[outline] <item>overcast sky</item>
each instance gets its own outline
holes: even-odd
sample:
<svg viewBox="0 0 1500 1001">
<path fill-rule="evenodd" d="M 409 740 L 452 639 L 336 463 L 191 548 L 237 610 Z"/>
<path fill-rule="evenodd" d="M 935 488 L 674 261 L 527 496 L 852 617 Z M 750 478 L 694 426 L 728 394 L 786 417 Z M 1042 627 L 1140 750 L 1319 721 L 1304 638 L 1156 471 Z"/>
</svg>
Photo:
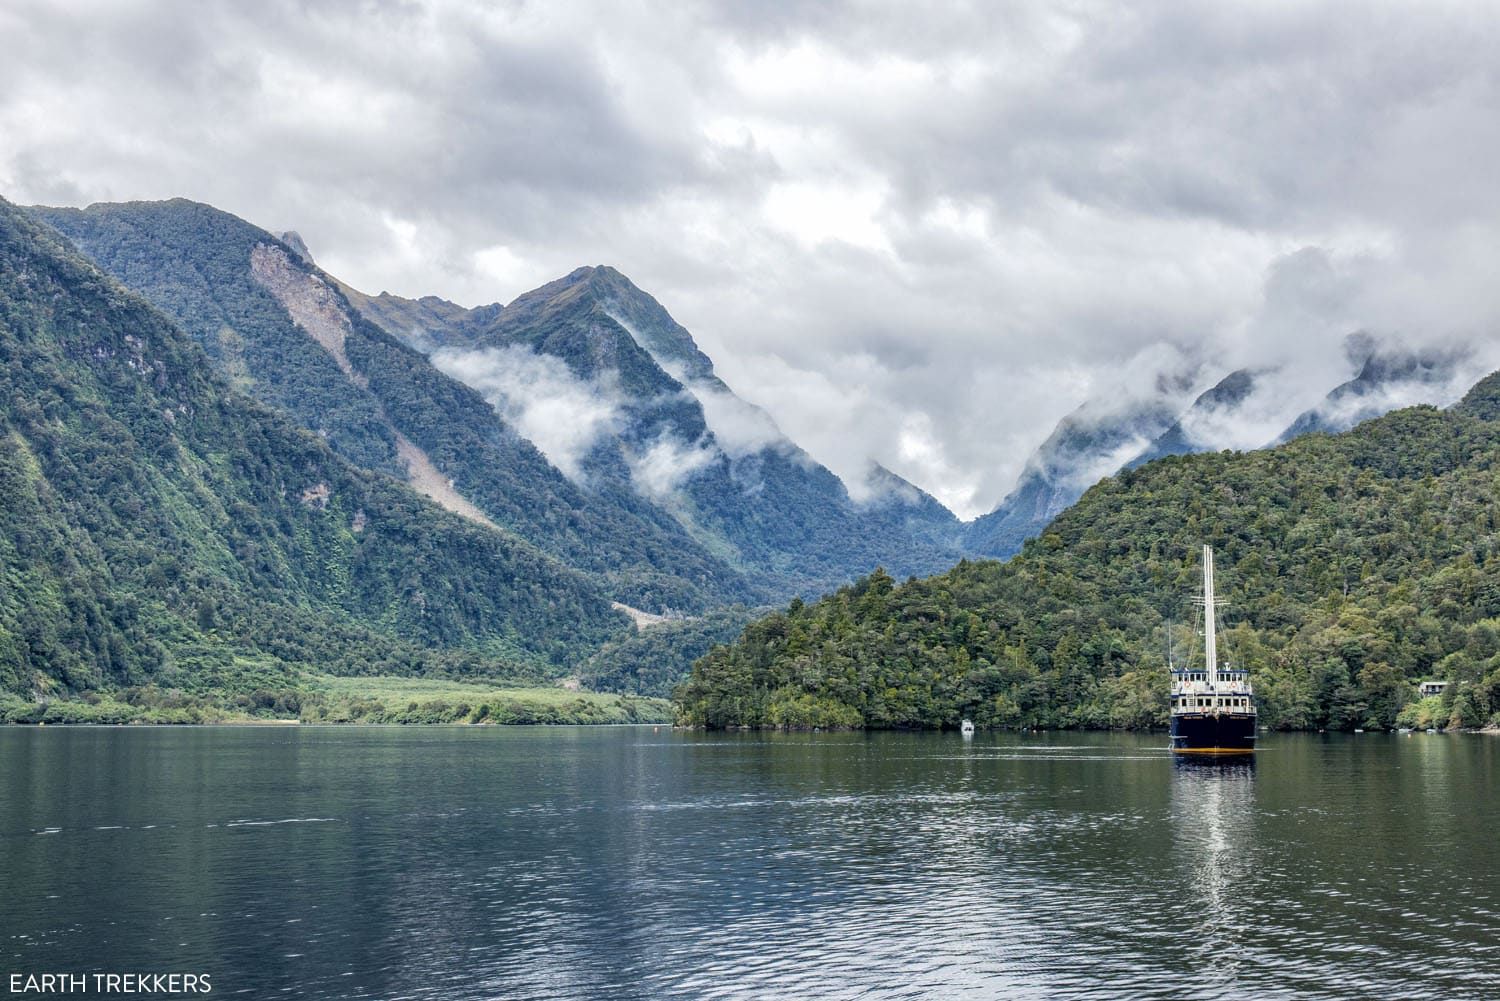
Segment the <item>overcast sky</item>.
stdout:
<svg viewBox="0 0 1500 1001">
<path fill-rule="evenodd" d="M 367 291 L 441 295 L 468 305 L 505 300 L 583 264 L 613 264 L 687 325 L 734 390 L 768 410 L 791 437 L 848 479 L 873 457 L 967 516 L 993 508 L 1054 422 L 1084 400 L 1131 392 L 1163 369 L 1187 369 L 1204 385 L 1239 364 L 1291 364 L 1288 417 L 1348 374 L 1339 343 L 1353 329 L 1422 342 L 1495 342 L 1500 311 L 1500 15 L 1495 4 L 1132 3 L 602 3 L 160 3 L 0 0 L 0 193 L 16 202 L 61 204 L 181 196 L 212 203 L 269 229 L 297 228 L 325 269 Z"/>
</svg>

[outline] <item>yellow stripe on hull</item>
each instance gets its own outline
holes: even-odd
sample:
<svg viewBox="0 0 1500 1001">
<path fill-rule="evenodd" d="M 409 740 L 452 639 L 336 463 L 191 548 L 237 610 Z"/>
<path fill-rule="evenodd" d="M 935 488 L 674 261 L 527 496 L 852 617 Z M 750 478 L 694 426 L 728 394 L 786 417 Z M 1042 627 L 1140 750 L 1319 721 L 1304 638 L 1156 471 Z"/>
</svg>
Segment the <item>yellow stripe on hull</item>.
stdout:
<svg viewBox="0 0 1500 1001">
<path fill-rule="evenodd" d="M 1213 747 L 1211 748 L 1171 748 L 1174 754 L 1231 754 L 1237 755 L 1254 753 L 1256 748 L 1225 748 Z"/>
</svg>

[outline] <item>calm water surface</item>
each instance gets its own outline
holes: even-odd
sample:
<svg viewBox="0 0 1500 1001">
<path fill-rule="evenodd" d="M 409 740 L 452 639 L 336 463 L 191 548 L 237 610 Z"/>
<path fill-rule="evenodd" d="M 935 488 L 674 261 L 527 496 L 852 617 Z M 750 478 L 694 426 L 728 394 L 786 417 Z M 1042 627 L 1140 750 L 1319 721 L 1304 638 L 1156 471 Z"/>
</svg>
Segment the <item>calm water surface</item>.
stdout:
<svg viewBox="0 0 1500 1001">
<path fill-rule="evenodd" d="M 215 996 L 348 998 L 965 997 L 1500 997 L 1499 738 L 1480 735 L 1268 735 L 1254 767 L 1185 767 L 1165 752 L 1161 735 L 709 735 L 642 728 L 0 729 L 0 972 L 181 971 L 211 974 Z"/>
</svg>

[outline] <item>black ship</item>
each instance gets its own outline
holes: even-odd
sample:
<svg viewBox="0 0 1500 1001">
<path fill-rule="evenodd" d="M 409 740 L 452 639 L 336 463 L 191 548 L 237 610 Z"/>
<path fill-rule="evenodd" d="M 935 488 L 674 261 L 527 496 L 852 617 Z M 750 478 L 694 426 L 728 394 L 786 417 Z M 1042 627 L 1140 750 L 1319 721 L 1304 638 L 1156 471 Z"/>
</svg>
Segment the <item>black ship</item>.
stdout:
<svg viewBox="0 0 1500 1001">
<path fill-rule="evenodd" d="M 1213 552 L 1206 544 L 1203 548 L 1203 596 L 1195 601 L 1203 606 L 1204 663 L 1201 667 L 1171 668 L 1172 680 L 1170 738 L 1172 752 L 1186 754 L 1247 754 L 1255 751 L 1257 712 L 1248 672 L 1229 663 L 1219 664 L 1217 646 L 1218 605 L 1215 599 Z"/>
</svg>

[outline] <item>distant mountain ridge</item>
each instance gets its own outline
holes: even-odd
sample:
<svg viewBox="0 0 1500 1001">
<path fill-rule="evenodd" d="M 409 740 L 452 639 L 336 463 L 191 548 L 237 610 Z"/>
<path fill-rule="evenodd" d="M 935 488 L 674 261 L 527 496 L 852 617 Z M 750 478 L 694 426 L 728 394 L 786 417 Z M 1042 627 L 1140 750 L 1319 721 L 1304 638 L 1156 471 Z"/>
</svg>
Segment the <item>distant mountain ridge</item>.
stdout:
<svg viewBox="0 0 1500 1001">
<path fill-rule="evenodd" d="M 1239 369 L 1226 376 L 1195 399 L 1192 405 L 1146 448 L 1122 467 L 1129 469 L 1166 456 L 1194 453 L 1205 449 L 1204 440 L 1193 431 L 1207 420 L 1223 417 L 1244 402 L 1255 389 L 1258 373 L 1245 369 Z"/>
<path fill-rule="evenodd" d="M 1459 374 L 1459 367 L 1469 353 L 1458 349 L 1413 351 L 1400 348 L 1378 349 L 1371 345 L 1355 376 L 1331 390 L 1319 405 L 1301 414 L 1276 440 L 1277 445 L 1308 432 L 1337 433 L 1411 402 L 1413 398 L 1448 387 Z"/>
<path fill-rule="evenodd" d="M 971 523 L 968 530 L 968 547 L 978 555 L 1005 558 L 1018 551 L 1025 540 L 1034 537 L 1053 518 L 1075 502 L 1090 485 L 1115 472 L 1168 429 L 1179 415 L 1183 383 L 1180 378 L 1161 381 L 1153 394 L 1142 400 L 1086 402 L 1061 420 L 1052 433 L 1031 455 L 1017 484 L 995 510 Z"/>
<path fill-rule="evenodd" d="M 555 463 L 593 481 L 631 482 L 655 497 L 705 546 L 753 574 L 789 579 L 797 591 L 810 594 L 858 566 L 884 565 L 901 574 L 933 572 L 963 555 L 961 526 L 947 509 L 912 484 L 882 469 L 871 473 L 884 491 L 878 501 L 856 504 L 841 481 L 786 437 L 767 413 L 735 395 L 716 375 L 711 361 L 659 303 L 611 267 L 581 268 L 508 304 L 481 324 L 469 321 L 422 329 L 423 337 L 436 345 L 430 356 L 446 372 L 486 391 L 494 403 L 527 426 L 532 392 L 545 379 L 552 394 L 562 376 L 552 372 L 517 381 L 515 370 L 555 360 L 565 365 L 571 393 L 610 409 L 591 442 L 569 441 L 572 453 L 551 455 Z"/>
<path fill-rule="evenodd" d="M 1234 370 L 1196 396 L 1190 405 L 1178 411 L 1158 394 L 1128 405 L 1088 401 L 1061 421 L 1050 437 L 1032 454 L 1016 487 L 994 510 L 969 526 L 969 549 L 980 555 L 1006 558 L 1019 551 L 1023 542 L 1040 534 L 1052 518 L 1076 502 L 1088 487 L 1108 476 L 1166 457 L 1235 447 L 1225 433 L 1243 423 L 1253 430 L 1256 421 L 1247 421 L 1245 410 L 1256 398 L 1275 393 L 1286 373 L 1274 368 Z M 1301 414 L 1281 433 L 1247 446 L 1237 433 L 1238 447 L 1271 447 L 1312 432 L 1337 433 L 1401 407 L 1450 399 L 1466 372 L 1472 353 L 1462 348 L 1414 351 L 1357 333 L 1346 340 L 1346 354 L 1356 369 L 1354 376 L 1331 390 L 1318 405 Z"/>
</svg>

